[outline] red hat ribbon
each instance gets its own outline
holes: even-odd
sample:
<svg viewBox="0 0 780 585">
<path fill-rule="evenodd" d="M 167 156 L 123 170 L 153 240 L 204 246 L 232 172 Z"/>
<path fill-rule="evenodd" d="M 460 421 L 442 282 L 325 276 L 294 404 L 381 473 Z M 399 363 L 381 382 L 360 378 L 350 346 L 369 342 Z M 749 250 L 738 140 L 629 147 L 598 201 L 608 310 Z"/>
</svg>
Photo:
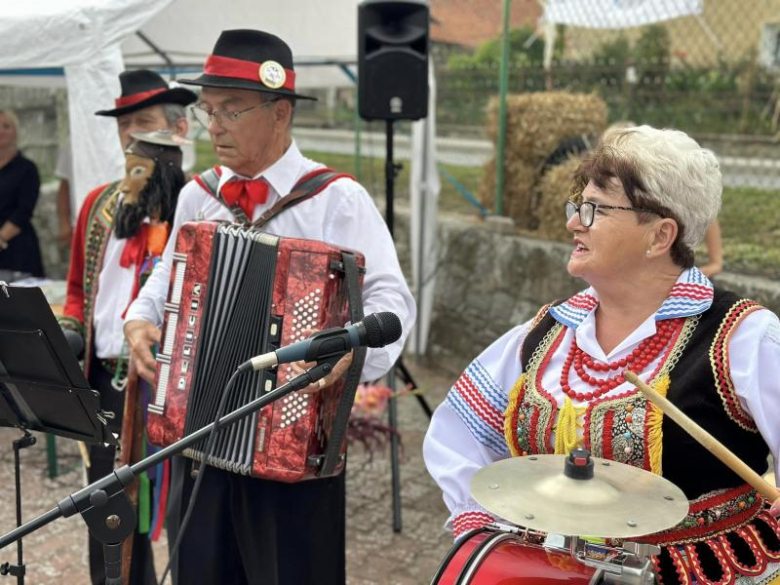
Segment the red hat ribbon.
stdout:
<svg viewBox="0 0 780 585">
<path fill-rule="evenodd" d="M 278 87 L 282 87 L 291 91 L 295 91 L 295 71 L 285 68 L 283 70 L 285 74 L 283 83 L 276 87 L 269 83 L 267 78 L 262 72 L 265 64 L 216 55 L 209 55 L 206 60 L 203 72 L 209 75 L 238 78 L 257 82 L 258 81 L 272 89 L 278 89 Z M 279 66 L 275 62 L 271 61 L 267 63 Z"/>
<path fill-rule="evenodd" d="M 115 101 L 115 107 L 120 108 L 130 106 L 143 101 L 165 91 L 168 91 L 169 88 L 159 88 L 157 89 L 151 90 L 117 98 Z"/>
</svg>

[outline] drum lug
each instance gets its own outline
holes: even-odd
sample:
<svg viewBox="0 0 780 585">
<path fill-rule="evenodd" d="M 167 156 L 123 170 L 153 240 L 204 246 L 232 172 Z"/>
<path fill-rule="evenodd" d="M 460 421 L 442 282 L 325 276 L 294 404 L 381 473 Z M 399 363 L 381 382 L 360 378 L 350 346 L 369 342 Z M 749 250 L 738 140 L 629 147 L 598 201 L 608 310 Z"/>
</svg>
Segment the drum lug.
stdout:
<svg viewBox="0 0 780 585">
<path fill-rule="evenodd" d="M 656 556 L 660 554 L 661 550 L 659 546 L 651 544 L 626 541 L 623 545 L 623 549 L 634 556 L 642 558 L 652 556 Z"/>
<path fill-rule="evenodd" d="M 625 553 L 622 563 L 606 569 L 603 575 L 603 583 L 617 585 L 651 585 L 655 583 L 655 569 L 651 556 L 660 554 L 660 548 L 656 545 L 632 542 L 624 542 L 623 547 Z"/>
</svg>

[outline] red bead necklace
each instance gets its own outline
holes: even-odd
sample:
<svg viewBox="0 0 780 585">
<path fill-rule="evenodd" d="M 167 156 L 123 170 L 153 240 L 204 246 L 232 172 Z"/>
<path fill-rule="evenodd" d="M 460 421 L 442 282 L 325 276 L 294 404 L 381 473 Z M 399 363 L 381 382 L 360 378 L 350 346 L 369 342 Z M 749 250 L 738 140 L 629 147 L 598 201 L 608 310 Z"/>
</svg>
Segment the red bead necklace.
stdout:
<svg viewBox="0 0 780 585">
<path fill-rule="evenodd" d="M 605 363 L 595 362 L 592 357 L 586 354 L 577 344 L 575 334 L 561 373 L 561 388 L 566 395 L 579 401 L 590 400 L 597 398 L 620 385 L 625 381 L 622 373 L 604 378 L 597 378 L 591 375 L 586 371 L 586 367 L 595 372 L 606 372 L 626 369 L 630 367 L 637 373 L 641 372 L 656 359 L 673 338 L 675 333 L 683 323 L 685 319 L 670 319 L 657 322 L 657 331 L 653 336 L 644 340 L 627 356 L 613 362 Z M 574 392 L 569 384 L 569 378 L 572 364 L 580 380 L 597 389 L 589 392 L 581 393 Z"/>
</svg>

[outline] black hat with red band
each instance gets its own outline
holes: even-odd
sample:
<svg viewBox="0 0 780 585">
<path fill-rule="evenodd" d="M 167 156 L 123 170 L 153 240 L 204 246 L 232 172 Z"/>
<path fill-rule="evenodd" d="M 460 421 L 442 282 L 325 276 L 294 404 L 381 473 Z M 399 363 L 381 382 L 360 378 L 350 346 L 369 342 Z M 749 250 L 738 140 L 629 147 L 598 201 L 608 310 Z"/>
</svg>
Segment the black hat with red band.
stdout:
<svg viewBox="0 0 780 585">
<path fill-rule="evenodd" d="M 288 45 L 280 38 L 265 32 L 253 30 L 230 30 L 222 32 L 214 47 L 213 54 L 207 57 L 202 76 L 191 80 L 179 80 L 183 84 L 206 87 L 253 90 L 299 99 L 317 99 L 295 93 L 295 76 L 292 53 Z"/>
<path fill-rule="evenodd" d="M 159 74 L 149 70 L 134 70 L 120 73 L 119 77 L 121 88 L 121 96 L 115 100 L 115 109 L 96 111 L 95 115 L 116 117 L 136 111 L 150 106 L 162 104 L 176 104 L 185 106 L 196 101 L 197 95 L 189 89 L 178 87 L 171 88 Z"/>
</svg>

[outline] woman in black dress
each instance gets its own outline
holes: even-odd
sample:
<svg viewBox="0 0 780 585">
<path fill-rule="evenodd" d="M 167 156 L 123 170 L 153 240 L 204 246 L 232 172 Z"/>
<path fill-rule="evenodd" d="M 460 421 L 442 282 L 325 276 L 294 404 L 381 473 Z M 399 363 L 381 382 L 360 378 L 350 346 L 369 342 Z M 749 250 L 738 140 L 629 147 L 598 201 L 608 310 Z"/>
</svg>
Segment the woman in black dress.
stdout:
<svg viewBox="0 0 780 585">
<path fill-rule="evenodd" d="M 18 121 L 13 113 L 7 110 L 0 110 L 0 269 L 24 272 L 37 276 L 44 276 L 43 266 L 38 239 L 31 222 L 32 215 L 39 195 L 40 180 L 36 165 L 20 153 L 17 146 L 18 128 Z"/>
</svg>

